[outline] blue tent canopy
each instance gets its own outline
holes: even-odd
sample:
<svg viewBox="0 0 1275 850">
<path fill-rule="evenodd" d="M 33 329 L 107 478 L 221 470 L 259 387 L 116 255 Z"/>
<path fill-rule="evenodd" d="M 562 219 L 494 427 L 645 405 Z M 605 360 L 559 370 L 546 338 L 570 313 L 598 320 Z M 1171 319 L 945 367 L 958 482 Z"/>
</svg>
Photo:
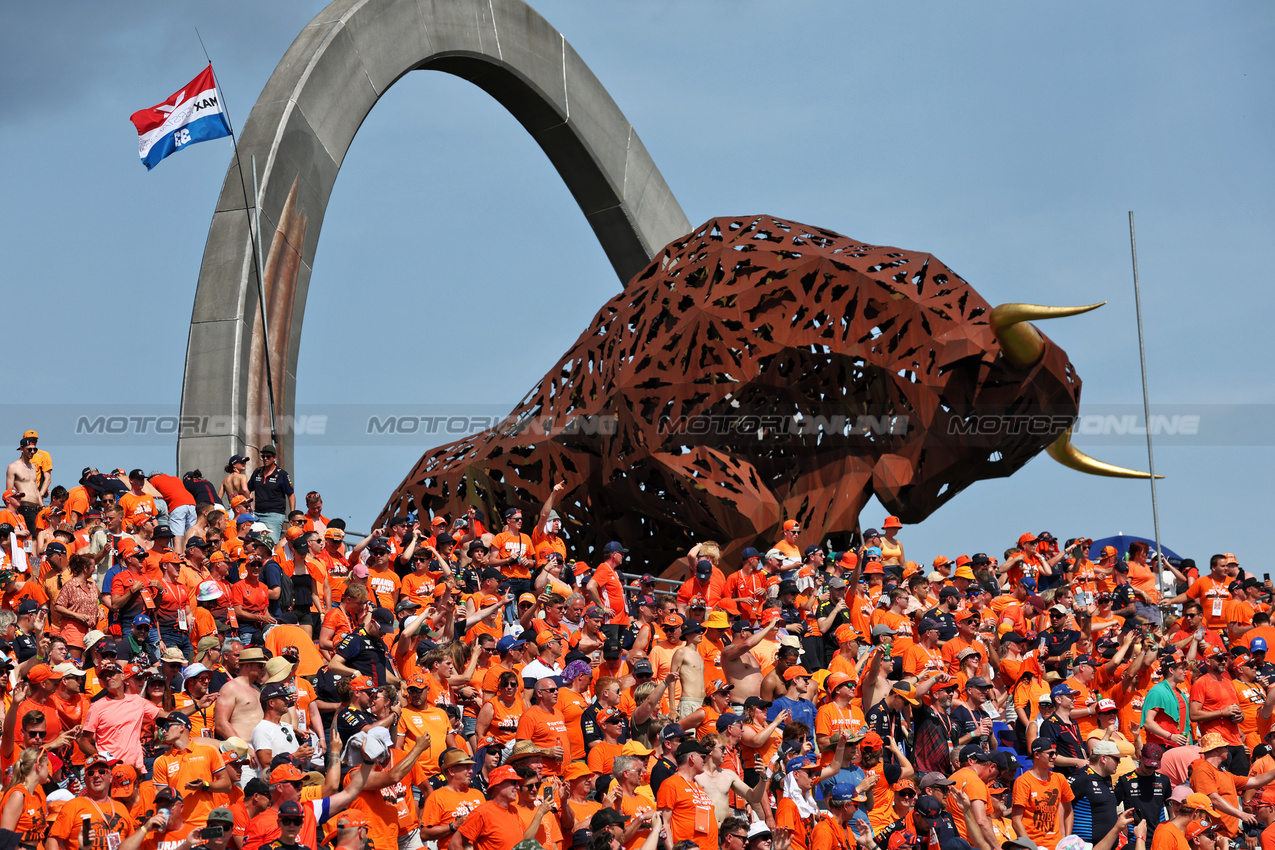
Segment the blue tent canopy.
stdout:
<svg viewBox="0 0 1275 850">
<path fill-rule="evenodd" d="M 1145 542 L 1150 548 L 1153 557 L 1157 546 L 1153 539 L 1132 535 L 1121 534 L 1114 536 L 1094 541 L 1089 551 L 1089 558 L 1095 562 L 1100 559 L 1101 551 L 1105 546 L 1113 546 L 1122 558 L 1126 555 L 1130 544 L 1136 541 Z M 1181 560 L 1180 556 L 1164 545 L 1162 554 L 1167 558 Z"/>
</svg>

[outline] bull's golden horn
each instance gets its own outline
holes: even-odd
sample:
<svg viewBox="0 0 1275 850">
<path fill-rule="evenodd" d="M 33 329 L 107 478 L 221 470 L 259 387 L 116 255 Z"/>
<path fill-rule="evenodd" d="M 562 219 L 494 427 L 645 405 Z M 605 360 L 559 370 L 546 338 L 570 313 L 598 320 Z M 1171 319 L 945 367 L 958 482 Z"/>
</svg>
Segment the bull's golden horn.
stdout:
<svg viewBox="0 0 1275 850">
<path fill-rule="evenodd" d="M 1019 303 L 1005 303 L 994 307 L 990 313 L 989 322 L 994 333 L 1001 346 L 1005 359 L 1017 369 L 1027 369 L 1035 365 L 1044 353 L 1044 342 L 1039 333 L 1029 322 L 1036 320 L 1073 316 L 1102 307 L 1106 302 L 1095 304 L 1076 307 L 1056 307 Z"/>
<path fill-rule="evenodd" d="M 1070 443 L 1072 430 L 1068 429 L 1046 448 L 1047 453 L 1062 465 L 1078 471 L 1100 476 L 1137 479 L 1146 479 L 1150 478 L 1149 473 L 1117 466 L 1100 461 L 1089 456 Z M 1163 479 L 1163 475 L 1157 475 L 1156 478 Z"/>
</svg>

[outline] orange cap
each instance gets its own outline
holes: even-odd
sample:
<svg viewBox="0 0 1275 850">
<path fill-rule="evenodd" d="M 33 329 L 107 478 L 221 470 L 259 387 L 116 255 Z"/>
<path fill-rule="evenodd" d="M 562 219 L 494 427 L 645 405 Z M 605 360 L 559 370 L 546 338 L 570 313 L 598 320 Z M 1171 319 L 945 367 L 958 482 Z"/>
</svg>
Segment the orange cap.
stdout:
<svg viewBox="0 0 1275 850">
<path fill-rule="evenodd" d="M 301 781 L 306 778 L 306 774 L 302 773 L 298 768 L 289 763 L 280 765 L 270 772 L 270 776 L 269 780 L 271 784 L 282 782 L 297 781 Z"/>
<path fill-rule="evenodd" d="M 1037 535 L 1027 532 L 1020 535 L 1018 539 L 1018 544 L 1020 547 L 1030 543 L 1037 542 Z"/>
<path fill-rule="evenodd" d="M 798 677 L 810 677 L 811 674 L 801 665 L 794 665 L 786 670 L 783 675 L 784 681 L 791 681 Z"/>
<path fill-rule="evenodd" d="M 845 568 L 852 569 L 858 564 L 858 554 L 847 549 L 841 556 L 838 563 Z"/>
<path fill-rule="evenodd" d="M 288 541 L 293 541 L 300 537 L 307 532 L 301 527 L 292 526 L 287 530 L 285 536 Z"/>
<path fill-rule="evenodd" d="M 343 541 L 345 534 L 344 530 L 337 528 L 326 528 L 322 537 L 327 540 L 332 540 Z"/>
<path fill-rule="evenodd" d="M 785 521 L 782 527 L 784 531 L 788 531 L 800 528 L 800 524 L 798 521 L 790 519 Z"/>
</svg>

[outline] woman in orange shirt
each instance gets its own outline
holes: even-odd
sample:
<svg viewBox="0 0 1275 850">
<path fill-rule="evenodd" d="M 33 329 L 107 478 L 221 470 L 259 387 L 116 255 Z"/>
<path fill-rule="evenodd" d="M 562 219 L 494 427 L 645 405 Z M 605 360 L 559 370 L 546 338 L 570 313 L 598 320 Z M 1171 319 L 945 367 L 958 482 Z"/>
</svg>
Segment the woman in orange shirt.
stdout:
<svg viewBox="0 0 1275 850">
<path fill-rule="evenodd" d="M 525 706 L 518 692 L 518 675 L 511 671 L 505 671 L 499 675 L 498 685 L 499 689 L 495 696 L 484 703 L 478 714 L 475 729 L 475 737 L 480 740 L 490 735 L 503 748 L 512 739 L 517 731 Z"/>
<path fill-rule="evenodd" d="M 6 784 L 3 796 L 0 800 L 0 830 L 7 830 L 18 834 L 19 847 L 41 847 L 48 833 L 48 805 L 42 786 L 50 780 L 51 771 L 49 757 L 38 748 L 32 747 L 22 751 L 14 767 L 10 781 Z"/>
</svg>

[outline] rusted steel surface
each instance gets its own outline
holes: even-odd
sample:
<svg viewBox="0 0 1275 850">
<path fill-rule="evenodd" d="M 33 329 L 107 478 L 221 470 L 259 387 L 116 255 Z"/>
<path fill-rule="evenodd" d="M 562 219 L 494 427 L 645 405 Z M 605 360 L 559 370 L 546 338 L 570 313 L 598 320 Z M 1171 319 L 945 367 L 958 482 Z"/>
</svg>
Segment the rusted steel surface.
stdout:
<svg viewBox="0 0 1275 850">
<path fill-rule="evenodd" d="M 610 539 L 632 548 L 633 571 L 660 572 L 695 541 L 718 540 L 723 550 L 723 567 L 733 569 L 744 546 L 766 547 L 780 538 L 779 525 L 789 517 L 803 523 L 803 542 L 845 542 L 872 494 L 905 522 L 919 522 L 975 480 L 1010 475 L 1052 442 L 1077 413 L 1081 383 L 1063 351 L 1043 335 L 1043 351 L 1034 365 L 1013 365 L 1000 356 L 1000 344 L 987 323 L 991 306 L 959 276 L 930 254 L 865 244 L 827 230 L 765 216 L 714 219 L 667 247 L 598 313 L 573 346 L 511 413 L 508 425 L 428 451 L 394 493 L 381 518 L 408 511 L 455 516 L 473 503 L 495 519 L 506 506 L 519 506 L 533 518 L 557 481 L 566 480 L 567 496 L 557 503 L 572 556 L 583 557 Z M 1051 416 L 1036 428 L 1011 423 L 1029 415 Z M 990 434 L 998 417 L 1009 424 Z"/>
</svg>

